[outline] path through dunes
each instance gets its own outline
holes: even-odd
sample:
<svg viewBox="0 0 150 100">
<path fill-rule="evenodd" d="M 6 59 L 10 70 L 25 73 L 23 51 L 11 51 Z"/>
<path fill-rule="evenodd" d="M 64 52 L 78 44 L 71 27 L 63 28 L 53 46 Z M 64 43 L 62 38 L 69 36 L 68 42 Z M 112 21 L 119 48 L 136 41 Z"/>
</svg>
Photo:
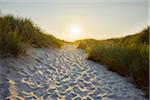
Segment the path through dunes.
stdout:
<svg viewBox="0 0 150 100">
<path fill-rule="evenodd" d="M 56 99 L 65 100 L 81 100 L 79 99 L 86 100 L 144 100 L 143 92 L 134 87 L 133 85 L 126 81 L 126 79 L 108 70 L 103 66 L 89 60 L 86 60 L 87 55 L 85 52 L 70 45 L 66 45 L 63 50 L 55 50 L 41 49 L 37 49 L 32 51 L 32 59 L 34 58 L 35 60 L 25 58 L 14 60 L 14 58 L 8 59 L 4 59 L 0 61 L 0 80 L 1 78 L 0 87 L 0 91 L 2 94 L 0 98 L 4 99 L 5 98 L 10 98 L 13 100 L 58 100 Z"/>
</svg>

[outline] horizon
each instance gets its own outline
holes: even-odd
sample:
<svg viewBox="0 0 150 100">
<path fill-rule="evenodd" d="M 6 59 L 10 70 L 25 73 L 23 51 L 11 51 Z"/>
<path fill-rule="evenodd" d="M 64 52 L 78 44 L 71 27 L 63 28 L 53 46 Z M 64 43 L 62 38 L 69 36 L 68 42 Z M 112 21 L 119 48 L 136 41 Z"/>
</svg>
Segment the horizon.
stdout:
<svg viewBox="0 0 150 100">
<path fill-rule="evenodd" d="M 61 2 L 55 2 L 52 0 L 49 2 L 45 0 L 43 2 L 39 0 L 37 2 L 34 0 L 30 1 L 26 1 L 26 2 L 22 0 L 19 2 L 18 0 L 14 0 L 10 2 L 9 1 L 5 1 L 1 0 L 0 3 L 2 14 L 11 14 L 18 17 L 31 19 L 41 30 L 45 32 L 53 35 L 60 39 L 62 39 L 68 41 L 74 41 L 82 39 L 86 39 L 90 38 L 97 39 L 106 39 L 126 36 L 129 35 L 134 34 L 140 31 L 149 25 L 148 14 L 148 2 L 147 0 L 141 1 L 143 0 L 128 0 L 125 2 L 117 0 L 113 0 L 109 1 L 99 0 L 101 1 L 96 0 L 93 2 L 89 0 L 86 2 L 83 0 L 80 2 L 78 1 L 76 2 L 73 0 L 70 2 L 66 1 L 68 0 L 64 0 Z"/>
</svg>

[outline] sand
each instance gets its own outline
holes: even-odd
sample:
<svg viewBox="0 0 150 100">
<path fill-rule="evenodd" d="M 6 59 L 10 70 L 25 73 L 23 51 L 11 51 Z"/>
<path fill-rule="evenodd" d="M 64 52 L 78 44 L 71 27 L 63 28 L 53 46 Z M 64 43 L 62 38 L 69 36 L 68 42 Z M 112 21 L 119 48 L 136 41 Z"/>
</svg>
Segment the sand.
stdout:
<svg viewBox="0 0 150 100">
<path fill-rule="evenodd" d="M 86 59 L 88 55 L 84 51 L 80 49 L 76 49 L 76 47 L 71 45 L 67 45 L 62 49 L 32 49 L 28 50 L 28 56 L 24 56 L 20 58 L 16 58 L 12 57 L 0 59 L 0 100 L 10 99 L 13 100 L 60 100 L 81 100 L 79 99 L 86 100 L 145 100 L 143 91 L 137 89 L 134 85 L 130 83 L 123 77 L 113 72 L 107 70 L 105 66 L 99 64 L 92 61 Z"/>
</svg>

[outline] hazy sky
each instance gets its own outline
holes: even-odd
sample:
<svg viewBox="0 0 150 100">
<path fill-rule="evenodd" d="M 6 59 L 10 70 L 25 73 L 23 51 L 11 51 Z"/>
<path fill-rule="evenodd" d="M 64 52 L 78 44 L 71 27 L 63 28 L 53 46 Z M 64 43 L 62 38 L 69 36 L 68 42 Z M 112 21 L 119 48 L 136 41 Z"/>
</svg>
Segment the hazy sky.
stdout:
<svg viewBox="0 0 150 100">
<path fill-rule="evenodd" d="M 43 30 L 58 37 L 59 38 L 71 41 L 78 39 L 87 38 L 105 39 L 107 38 L 124 36 L 128 34 L 132 34 L 141 30 L 148 25 L 148 0 L 56 0 L 10 0 L 0 0 L 0 8 L 3 14 L 12 14 L 16 16 L 29 18 Z M 76 36 L 72 34 L 69 34 L 69 30 L 76 25 L 81 31 L 80 35 Z"/>
</svg>

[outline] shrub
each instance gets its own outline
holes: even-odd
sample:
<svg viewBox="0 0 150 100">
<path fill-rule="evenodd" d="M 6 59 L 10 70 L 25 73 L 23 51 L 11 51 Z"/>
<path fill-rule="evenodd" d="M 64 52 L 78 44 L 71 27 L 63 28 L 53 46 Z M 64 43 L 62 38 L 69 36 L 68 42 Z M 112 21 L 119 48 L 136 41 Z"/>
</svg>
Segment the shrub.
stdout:
<svg viewBox="0 0 150 100">
<path fill-rule="evenodd" d="M 25 52 L 28 47 L 48 47 L 46 48 L 55 47 L 60 48 L 63 44 L 61 40 L 58 39 L 51 35 L 45 34 L 42 32 L 41 31 L 38 27 L 33 24 L 31 20 L 27 19 L 15 18 L 13 16 L 9 15 L 4 15 L 6 16 L 0 16 L 0 53 L 5 55 L 7 54 L 11 54 L 16 56 L 17 55 Z"/>
<path fill-rule="evenodd" d="M 100 41 L 95 40 L 89 41 L 91 40 L 80 40 L 79 44 L 79 48 L 81 48 L 85 50 L 89 55 L 89 59 L 99 62 L 106 65 L 107 68 L 120 74 L 129 77 L 133 78 L 132 79 L 131 81 L 136 84 L 139 88 L 141 88 L 146 91 L 146 95 L 148 96 L 149 92 L 149 52 L 149 27 L 148 27 L 141 32 L 137 34 L 124 37 L 125 38 L 120 38 L 104 40 L 98 40 Z"/>
<path fill-rule="evenodd" d="M 27 48 L 27 44 L 24 42 L 23 44 L 22 40 L 22 37 L 16 34 L 18 33 L 15 32 L 9 32 L 9 33 L 2 35 L 1 33 L 0 50 L 4 52 L 6 53 L 4 54 L 12 54 L 16 56 L 17 55 L 21 53 L 24 53 L 25 52 Z"/>
</svg>

